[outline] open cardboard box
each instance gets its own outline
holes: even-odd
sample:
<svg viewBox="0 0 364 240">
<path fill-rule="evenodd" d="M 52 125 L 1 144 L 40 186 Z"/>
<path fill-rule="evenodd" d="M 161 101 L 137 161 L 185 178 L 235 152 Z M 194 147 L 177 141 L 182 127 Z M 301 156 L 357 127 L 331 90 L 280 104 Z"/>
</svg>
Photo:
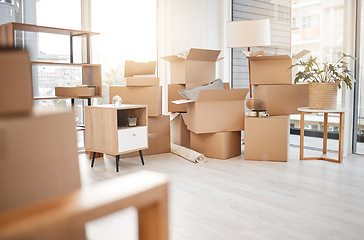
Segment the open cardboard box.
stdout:
<svg viewBox="0 0 364 240">
<path fill-rule="evenodd" d="M 207 157 L 221 159 L 226 159 L 237 156 L 241 155 L 241 131 L 234 131 L 230 132 L 222 132 L 202 134 L 196 134 L 191 132 L 190 140 L 191 142 L 191 149 L 192 149 L 203 154 Z"/>
<path fill-rule="evenodd" d="M 187 114 L 185 115 L 185 119 L 188 129 L 196 134 L 232 131 L 239 131 L 244 130 L 244 124 L 245 106 L 244 101 L 249 90 L 247 89 L 221 89 L 217 90 L 201 90 L 196 101 L 186 99 L 173 101 L 176 104 L 187 104 Z"/>
<path fill-rule="evenodd" d="M 273 161 L 281 161 L 285 162 L 288 158 L 289 144 L 289 116 L 272 116 L 267 118 L 251 117 L 247 117 L 245 120 L 244 143 L 245 141 L 244 156 L 245 160 Z"/>
<path fill-rule="evenodd" d="M 178 84 L 168 84 L 168 112 L 187 112 L 187 105 L 178 105 L 173 103 L 172 101 L 183 99 L 183 97 L 178 91 L 192 88 L 200 86 L 206 84 L 210 83 L 209 82 L 207 83 L 198 83 Z M 226 89 L 230 89 L 230 87 L 229 83 L 224 83 L 225 90 Z"/>
<path fill-rule="evenodd" d="M 162 86 L 147 86 L 143 87 L 141 86 L 137 87 L 117 86 L 109 86 L 109 102 L 112 103 L 112 99 L 115 95 L 119 95 L 122 99 L 122 103 L 127 104 L 139 104 L 148 106 L 148 116 L 156 117 L 161 115 L 162 109 Z"/>
<path fill-rule="evenodd" d="M 145 63 L 143 62 L 125 61 L 125 68 L 124 72 L 125 82 L 126 86 L 158 86 L 159 84 L 159 77 L 155 77 L 156 61 L 152 61 Z M 152 75 L 150 76 L 147 75 Z"/>
<path fill-rule="evenodd" d="M 259 99 L 259 106 L 257 110 L 267 110 L 269 115 L 273 116 L 295 114 L 301 113 L 296 109 L 299 107 L 308 107 L 308 84 L 299 84 L 287 85 L 283 85 L 254 85 L 253 88 L 254 98 Z"/>
<path fill-rule="evenodd" d="M 186 113 L 180 113 L 176 114 L 171 114 L 170 126 L 171 136 L 171 142 L 178 145 L 188 148 L 190 148 L 190 132 L 187 128 L 187 126 L 184 119 L 186 115 Z"/>
<path fill-rule="evenodd" d="M 292 73 L 292 69 L 289 69 L 291 65 L 311 51 L 306 50 L 302 50 L 302 51 L 292 57 L 292 58 L 287 55 L 267 56 L 251 56 L 245 51 L 241 51 L 250 61 L 250 79 L 252 85 L 267 84 L 292 84 Z"/>
<path fill-rule="evenodd" d="M 166 61 L 170 62 L 170 74 L 171 72 L 170 82 L 175 84 L 198 83 L 203 83 L 210 82 L 216 79 L 216 62 L 223 58 L 219 58 L 220 50 L 216 50 L 202 49 L 191 48 L 187 56 L 180 56 L 176 55 L 161 57 Z"/>
<path fill-rule="evenodd" d="M 83 86 L 79 87 L 55 87 L 55 96 L 66 97 L 91 97 L 96 95 L 96 87 L 94 86 Z"/>
</svg>

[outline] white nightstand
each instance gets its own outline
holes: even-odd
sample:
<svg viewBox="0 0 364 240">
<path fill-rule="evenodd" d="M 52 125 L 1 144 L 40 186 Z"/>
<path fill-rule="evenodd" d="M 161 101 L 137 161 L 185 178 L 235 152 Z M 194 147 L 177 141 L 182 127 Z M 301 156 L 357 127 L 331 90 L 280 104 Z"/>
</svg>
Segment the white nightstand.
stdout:
<svg viewBox="0 0 364 240">
<path fill-rule="evenodd" d="M 102 105 L 85 106 L 85 150 L 93 153 L 91 168 L 93 166 L 96 152 L 104 153 L 116 156 L 116 171 L 118 172 L 119 155 L 125 153 L 136 151 L 139 151 L 140 156 L 143 166 L 144 164 L 142 150 L 148 148 L 148 114 L 146 105 L 137 105 L 123 104 L 119 106 L 115 106 L 111 104 Z M 137 117 L 137 126 L 133 127 L 128 127 L 128 117 L 133 116 Z"/>
</svg>

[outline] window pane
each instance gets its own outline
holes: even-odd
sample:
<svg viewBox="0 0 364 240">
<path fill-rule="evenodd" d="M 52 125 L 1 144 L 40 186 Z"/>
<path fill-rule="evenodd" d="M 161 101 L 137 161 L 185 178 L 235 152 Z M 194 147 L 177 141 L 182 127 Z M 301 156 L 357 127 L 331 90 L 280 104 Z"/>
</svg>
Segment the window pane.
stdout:
<svg viewBox="0 0 364 240">
<path fill-rule="evenodd" d="M 343 50 L 343 42 L 344 0 L 331 1 L 329 0 L 294 0 L 292 3 L 292 18 L 296 19 L 296 26 L 292 28 L 292 38 L 291 47 L 293 55 L 304 49 L 310 50 L 313 57 L 317 57 L 319 62 L 327 62 L 332 63 L 336 61 L 342 56 Z M 305 146 L 316 148 L 322 147 L 322 140 L 323 118 L 322 114 L 306 116 L 305 127 L 310 133 L 317 137 L 305 137 Z M 335 133 L 335 138 L 338 134 L 338 115 L 331 115 L 328 120 L 329 121 L 328 132 Z M 328 148 L 336 151 L 338 148 L 338 141 L 333 139 L 329 139 L 328 144 Z M 293 128 L 299 128 L 299 116 L 291 116 L 291 126 L 296 126 Z M 337 98 L 339 106 L 341 105 L 342 93 L 339 89 Z M 298 136 L 292 136 L 293 143 L 299 145 L 299 140 Z M 309 54 L 302 59 L 308 58 Z"/>
<path fill-rule="evenodd" d="M 91 0 L 92 6 L 92 30 L 101 34 L 93 42 L 93 58 L 97 63 L 101 63 L 103 76 L 103 97 L 99 103 L 108 103 L 108 94 L 107 90 L 109 85 L 120 85 L 124 83 L 123 76 L 125 60 L 140 61 L 156 61 L 157 57 L 157 14 L 157 5 L 156 0 L 141 0 L 137 1 L 121 0 L 112 0 L 107 2 L 99 0 Z"/>
</svg>

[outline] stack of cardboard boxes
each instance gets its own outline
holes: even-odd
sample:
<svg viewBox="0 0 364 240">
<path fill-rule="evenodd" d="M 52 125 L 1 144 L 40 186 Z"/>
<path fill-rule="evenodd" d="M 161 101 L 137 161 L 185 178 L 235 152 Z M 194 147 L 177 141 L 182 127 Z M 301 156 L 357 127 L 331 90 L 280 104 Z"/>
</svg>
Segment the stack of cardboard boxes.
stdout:
<svg viewBox="0 0 364 240">
<path fill-rule="evenodd" d="M 159 83 L 159 78 L 155 76 L 156 65 L 155 61 L 146 63 L 127 61 L 125 63 L 125 70 L 124 74 L 125 78 L 125 86 L 109 86 L 109 100 L 111 104 L 114 95 L 119 95 L 122 99 L 122 104 L 140 104 L 148 106 L 148 141 L 149 149 L 143 151 L 143 155 L 150 155 L 170 152 L 170 134 L 169 115 L 162 115 L 162 87 Z M 137 152 L 131 153 L 122 155 L 119 157 L 124 158 L 138 156 Z"/>
<path fill-rule="evenodd" d="M 189 52 L 184 55 L 175 55 L 163 57 L 161 58 L 171 63 L 170 64 L 170 84 L 168 84 L 168 111 L 175 114 L 171 114 L 171 142 L 178 145 L 190 148 L 190 132 L 187 128 L 185 120 L 187 109 L 187 104 L 180 104 L 178 105 L 171 102 L 183 98 L 177 91 L 196 87 L 208 83 L 215 79 L 216 73 L 216 62 L 222 59 L 219 57 L 220 51 L 216 50 L 196 49 L 192 48 Z"/>
<path fill-rule="evenodd" d="M 168 56 L 162 58 L 170 62 L 171 82 L 168 86 L 168 108 L 170 112 L 180 112 L 177 116 L 172 119 L 171 128 L 172 142 L 183 146 L 188 147 L 201 153 L 208 157 L 224 159 L 239 155 L 241 154 L 241 132 L 244 128 L 244 100 L 248 90 L 246 89 L 232 89 L 204 90 L 200 91 L 196 101 L 184 99 L 178 92 L 178 90 L 187 89 L 202 85 L 215 80 L 216 76 L 216 63 L 219 59 L 220 51 L 216 50 L 198 49 L 191 49 L 186 56 Z"/>
<path fill-rule="evenodd" d="M 270 117 L 266 118 L 252 117 L 246 117 L 244 137 L 245 141 L 245 159 L 252 160 L 287 161 L 288 156 L 289 136 L 289 114 L 298 114 L 297 108 L 308 106 L 308 88 L 307 84 L 292 84 L 292 70 L 289 69 L 293 62 L 305 55 L 309 51 L 303 51 L 291 58 L 288 56 L 259 56 L 251 57 L 247 56 L 250 61 L 250 66 L 251 82 L 253 86 L 253 95 L 256 102 L 255 106 L 260 110 L 267 110 Z"/>
<path fill-rule="evenodd" d="M 0 151 L 1 155 L 0 182 L 1 195 L 0 212 L 61 195 L 80 188 L 80 181 L 74 113 L 69 112 L 61 112 L 45 113 L 33 111 L 32 80 L 31 65 L 27 53 L 19 50 L 0 50 Z"/>
</svg>

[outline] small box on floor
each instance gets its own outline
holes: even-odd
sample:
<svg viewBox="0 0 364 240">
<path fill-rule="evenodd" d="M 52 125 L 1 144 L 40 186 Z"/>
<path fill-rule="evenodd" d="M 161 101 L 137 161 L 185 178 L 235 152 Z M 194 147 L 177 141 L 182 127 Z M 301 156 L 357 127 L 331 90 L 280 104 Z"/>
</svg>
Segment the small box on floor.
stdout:
<svg viewBox="0 0 364 240">
<path fill-rule="evenodd" d="M 161 115 L 157 117 L 148 117 L 148 142 L 149 148 L 142 151 L 143 155 L 151 155 L 165 153 L 170 153 L 170 119 L 169 115 Z M 139 152 L 133 152 L 129 153 L 120 155 L 121 158 L 126 158 L 139 156 Z"/>
<path fill-rule="evenodd" d="M 185 113 L 175 114 L 172 118 L 170 123 L 171 131 L 171 142 L 178 145 L 189 148 L 190 146 L 190 130 L 188 130 L 184 118 L 186 114 Z"/>
<path fill-rule="evenodd" d="M 207 157 L 221 159 L 226 159 L 237 156 L 241 155 L 241 131 L 234 131 L 232 132 L 222 132 L 202 134 L 196 134 L 191 131 L 191 149 L 203 154 Z"/>
<path fill-rule="evenodd" d="M 109 102 L 112 103 L 112 99 L 115 95 L 119 95 L 122 99 L 122 104 L 135 104 L 148 105 L 148 116 L 156 117 L 161 115 L 162 107 L 162 86 L 155 86 L 137 87 L 115 86 L 109 86 Z"/>
<path fill-rule="evenodd" d="M 244 158 L 247 160 L 276 161 L 286 162 L 288 157 L 289 143 L 289 116 L 272 116 L 267 118 L 251 117 L 246 117 L 245 122 L 244 140 L 245 144 L 244 153 Z"/>
</svg>

